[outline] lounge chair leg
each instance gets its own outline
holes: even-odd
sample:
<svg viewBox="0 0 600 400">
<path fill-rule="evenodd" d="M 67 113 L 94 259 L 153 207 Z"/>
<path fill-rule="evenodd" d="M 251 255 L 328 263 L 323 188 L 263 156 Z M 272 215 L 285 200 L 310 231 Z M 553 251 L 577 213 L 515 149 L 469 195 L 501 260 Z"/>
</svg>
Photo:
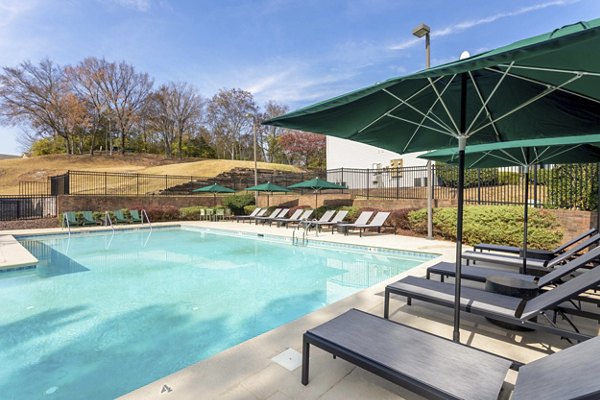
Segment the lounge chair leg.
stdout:
<svg viewBox="0 0 600 400">
<path fill-rule="evenodd" d="M 444 282 L 445 276 L 444 275 L 440 275 L 440 282 Z"/>
<path fill-rule="evenodd" d="M 412 305 L 412 298 L 408 297 L 407 298 L 407 305 L 410 306 Z"/>
<path fill-rule="evenodd" d="M 430 273 L 428 270 L 426 273 L 426 279 L 428 279 L 429 281 L 430 277 Z"/>
<path fill-rule="evenodd" d="M 303 336 L 303 340 L 302 363 L 302 373 L 301 382 L 303 385 L 307 385 L 308 383 L 309 368 L 310 348 L 310 344 L 307 342 L 306 337 Z"/>
<path fill-rule="evenodd" d="M 388 319 L 389 315 L 389 299 L 390 293 L 388 289 L 386 288 L 385 292 L 384 303 L 384 318 L 387 319 Z"/>
</svg>

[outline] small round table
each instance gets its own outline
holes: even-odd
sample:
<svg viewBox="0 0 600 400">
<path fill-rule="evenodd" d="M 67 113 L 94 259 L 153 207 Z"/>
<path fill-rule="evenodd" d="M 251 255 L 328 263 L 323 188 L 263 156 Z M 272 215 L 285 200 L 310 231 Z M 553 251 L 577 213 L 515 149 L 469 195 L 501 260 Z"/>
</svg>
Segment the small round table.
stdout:
<svg viewBox="0 0 600 400">
<path fill-rule="evenodd" d="M 486 279 L 485 288 L 486 291 L 529 300 L 537 296 L 539 292 L 539 289 L 536 283 L 530 280 L 507 276 L 501 276 L 490 276 Z M 497 320 L 490 318 L 486 318 L 491 322 L 504 328 L 523 331 L 527 331 L 531 329 Z M 525 278 L 528 275 L 524 275 Z"/>
</svg>

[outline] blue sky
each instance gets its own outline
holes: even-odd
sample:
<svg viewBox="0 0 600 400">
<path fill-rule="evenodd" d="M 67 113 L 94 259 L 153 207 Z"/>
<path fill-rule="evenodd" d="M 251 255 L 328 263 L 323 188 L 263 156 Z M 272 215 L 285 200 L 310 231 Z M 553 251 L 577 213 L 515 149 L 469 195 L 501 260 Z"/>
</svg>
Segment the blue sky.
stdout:
<svg viewBox="0 0 600 400">
<path fill-rule="evenodd" d="M 0 0 L 0 66 L 13 66 L 25 60 L 36 62 L 47 57 L 62 65 L 74 64 L 90 55 L 116 61 L 124 60 L 154 77 L 157 84 L 170 81 L 186 81 L 195 85 L 204 97 L 209 98 L 221 88 L 241 88 L 252 92 L 260 105 L 271 99 L 288 105 L 293 109 L 389 78 L 424 68 L 424 41 L 411 36 L 411 29 L 423 21 L 432 28 L 432 66 L 457 59 L 464 49 L 474 54 L 579 21 L 600 17 L 600 0 L 505 0 L 499 1 L 453 0 L 237 0 Z M 20 152 L 16 137 L 21 128 L 0 127 L 0 153 L 16 154 Z"/>
</svg>

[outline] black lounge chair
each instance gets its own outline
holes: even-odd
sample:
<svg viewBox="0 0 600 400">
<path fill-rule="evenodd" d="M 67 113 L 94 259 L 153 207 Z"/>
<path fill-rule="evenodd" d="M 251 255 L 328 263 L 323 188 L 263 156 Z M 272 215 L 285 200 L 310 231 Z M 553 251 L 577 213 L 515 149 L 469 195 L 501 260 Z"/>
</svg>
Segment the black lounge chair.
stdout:
<svg viewBox="0 0 600 400">
<path fill-rule="evenodd" d="M 580 341 L 588 339 L 588 335 L 581 334 L 572 322 L 566 315 L 567 312 L 590 318 L 598 319 L 598 315 L 560 305 L 582 294 L 589 289 L 597 287 L 600 282 L 600 267 L 596 267 L 566 282 L 559 285 L 529 300 L 509 296 L 463 286 L 461 290 L 461 309 L 467 312 L 510 324 L 532 329 L 544 331 L 564 337 Z M 412 305 L 412 299 L 416 299 L 439 305 L 453 308 L 455 285 L 448 283 L 409 276 L 387 286 L 385 290 L 384 317 L 388 319 L 390 294 L 407 297 L 407 305 Z M 547 317 L 547 312 L 554 312 L 560 314 L 573 327 L 574 331 L 561 328 L 556 325 L 551 318 Z M 545 315 L 549 325 L 535 322 L 537 315 Z"/>
<path fill-rule="evenodd" d="M 344 234 L 349 229 L 354 228 L 352 227 L 366 225 L 369 220 L 373 214 L 373 212 L 371 211 L 363 211 L 358 217 L 354 223 L 338 223 L 336 226 L 344 231 Z"/>
<path fill-rule="evenodd" d="M 277 218 L 270 221 L 269 220 L 269 224 L 271 224 L 271 222 L 276 222 L 279 227 L 281 222 L 282 223 L 287 220 L 293 220 L 297 219 L 301 216 L 304 211 L 303 209 L 298 209 L 294 211 L 294 213 L 288 218 Z"/>
<path fill-rule="evenodd" d="M 422 331 L 351 308 L 345 313 L 319 326 L 307 331 L 303 337 L 302 384 L 308 384 L 310 347 L 311 344 L 384 378 L 428 399 L 469 399 L 485 400 L 498 398 L 509 368 L 518 369 L 518 374 L 511 400 L 540 399 L 548 400 L 577 399 L 597 399 L 600 393 L 600 371 L 598 357 L 600 350 L 600 338 L 595 338 L 542 358 L 523 366 L 501 357 Z"/>
<path fill-rule="evenodd" d="M 314 213 L 314 209 L 306 209 L 308 210 L 303 210 L 303 212 L 298 217 L 294 218 L 293 217 L 289 218 L 279 218 L 273 221 L 277 222 L 277 226 L 285 225 L 287 229 L 289 224 L 297 224 L 308 219 Z"/>
<path fill-rule="evenodd" d="M 596 234 L 554 258 L 550 260 L 537 260 L 527 259 L 527 269 L 531 269 L 537 271 L 543 271 L 566 261 L 592 246 L 597 245 L 600 241 L 600 234 Z M 470 261 L 477 262 L 482 262 L 519 268 L 523 267 L 523 258 L 518 256 L 514 256 L 490 253 L 484 253 L 472 251 L 464 251 L 461 257 L 467 261 L 467 266 Z"/>
<path fill-rule="evenodd" d="M 562 253 L 568 248 L 588 237 L 597 233 L 597 229 L 593 228 L 552 250 L 530 249 L 527 250 L 527 257 L 537 259 L 549 260 L 556 257 Z M 514 254 L 522 254 L 523 249 L 519 247 L 484 243 L 479 243 L 473 247 L 473 251 L 489 251 Z"/>
<path fill-rule="evenodd" d="M 267 211 L 267 209 L 265 208 L 255 208 L 250 215 L 248 215 L 236 216 L 235 218 L 238 223 L 241 221 L 243 222 L 247 220 L 251 220 L 255 217 L 263 216 Z"/>
<path fill-rule="evenodd" d="M 536 283 L 540 289 L 551 284 L 556 283 L 566 276 L 572 273 L 576 270 L 590 265 L 590 263 L 600 258 L 600 247 L 597 247 L 573 259 L 562 265 L 557 266 L 546 274 L 541 276 L 526 275 L 515 272 L 499 270 L 491 268 L 463 265 L 461 269 L 461 278 L 467 280 L 482 282 L 486 282 L 486 279 L 491 276 L 503 276 L 525 280 Z M 441 275 L 441 282 L 446 277 L 454 277 L 456 272 L 456 267 L 455 263 L 445 262 L 441 262 L 427 268 L 426 278 L 429 280 L 432 274 Z"/>
<path fill-rule="evenodd" d="M 332 235 L 334 231 L 334 227 L 341 223 L 349 212 L 346 210 L 341 210 L 328 220 L 325 220 L 325 215 L 327 212 L 324 215 L 320 220 L 316 221 L 306 221 L 305 223 L 309 225 L 308 228 L 312 227 L 316 227 L 317 230 L 320 231 L 322 226 L 331 226 Z"/>
<path fill-rule="evenodd" d="M 302 384 L 308 385 L 310 344 L 318 347 L 429 399 L 470 399 L 484 400 L 497 398 L 512 362 L 506 359 L 403 325 L 352 308 L 345 313 L 321 325 L 307 331 L 303 336 Z"/>
<path fill-rule="evenodd" d="M 256 224 L 261 223 L 261 224 L 270 223 L 274 220 L 278 218 L 284 218 L 287 213 L 289 212 L 289 208 L 281 209 L 283 208 L 278 208 L 273 211 L 271 215 L 264 217 L 255 217 L 254 219 Z"/>
<path fill-rule="evenodd" d="M 378 233 L 381 233 L 381 229 L 383 225 L 389 216 L 391 212 L 378 212 L 368 224 L 361 224 L 357 223 L 344 225 L 345 229 L 343 233 L 348 234 L 349 230 L 356 229 L 360 230 L 358 235 L 362 237 L 362 233 L 368 230 L 376 229 Z"/>
<path fill-rule="evenodd" d="M 307 226 L 307 229 L 310 229 L 311 225 L 317 227 L 316 223 L 323 222 L 327 222 L 331 221 L 335 213 L 335 210 L 326 210 L 320 219 L 306 220 L 300 222 L 301 225 Z"/>
</svg>

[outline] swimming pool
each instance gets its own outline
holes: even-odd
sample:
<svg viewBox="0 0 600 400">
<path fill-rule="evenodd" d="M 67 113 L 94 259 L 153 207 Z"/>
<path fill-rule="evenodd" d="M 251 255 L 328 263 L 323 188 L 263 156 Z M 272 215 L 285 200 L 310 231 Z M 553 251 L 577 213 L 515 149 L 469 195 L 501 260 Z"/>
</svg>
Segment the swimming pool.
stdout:
<svg viewBox="0 0 600 400">
<path fill-rule="evenodd" d="M 181 227 L 168 229 L 134 230 L 108 234 L 90 234 L 20 238 L 20 242 L 40 260 L 37 269 L 0 273 L 0 366 L 0 391 L 2 399 L 71 398 L 104 399 L 119 396 L 336 301 L 431 259 L 436 255 L 374 249 L 362 250 L 354 246 L 329 244 L 314 242 L 305 247 L 293 246 L 289 242 L 276 237 L 237 234 Z"/>
</svg>

